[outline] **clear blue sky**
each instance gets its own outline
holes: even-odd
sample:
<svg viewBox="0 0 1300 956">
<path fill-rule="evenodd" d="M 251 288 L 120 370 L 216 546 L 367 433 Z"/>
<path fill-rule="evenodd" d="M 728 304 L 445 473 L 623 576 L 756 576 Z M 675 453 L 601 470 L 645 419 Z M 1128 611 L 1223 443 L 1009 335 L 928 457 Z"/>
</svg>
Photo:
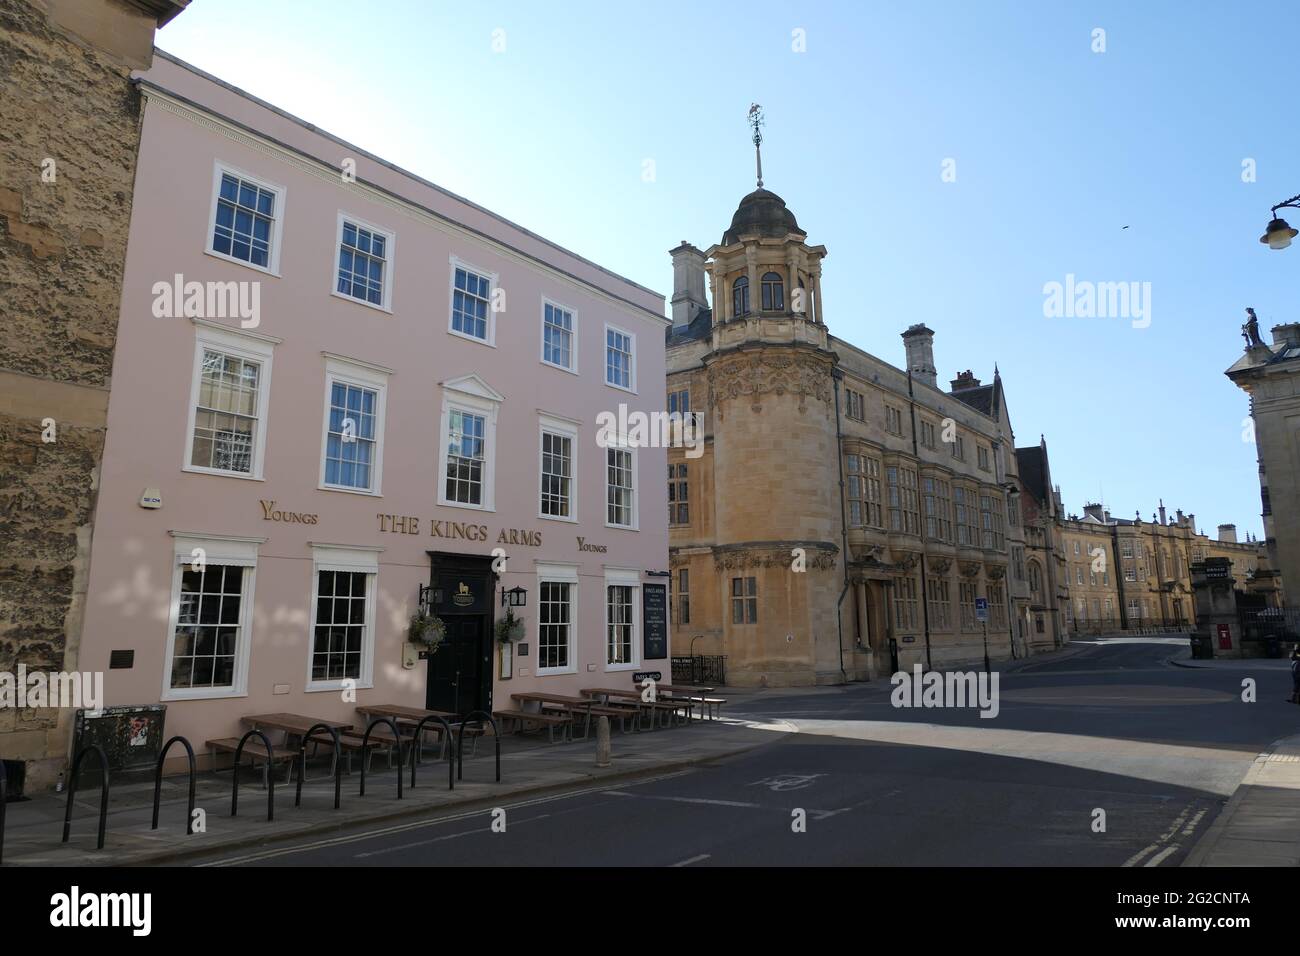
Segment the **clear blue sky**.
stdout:
<svg viewBox="0 0 1300 956">
<path fill-rule="evenodd" d="M 917 320 L 934 328 L 941 381 L 968 367 L 987 382 L 998 362 L 1020 446 L 1047 436 L 1054 474 L 1070 512 L 1099 495 L 1117 516 L 1181 506 L 1209 533 L 1222 521 L 1262 536 L 1254 445 L 1241 440 L 1247 398 L 1221 374 L 1241 353 L 1245 306 L 1256 308 L 1263 328 L 1300 318 L 1300 245 L 1278 253 L 1258 244 L 1271 205 L 1300 191 L 1297 100 L 1300 10 L 1293 2 L 983 3 L 593 2 L 497 3 L 197 0 L 157 38 L 161 48 L 655 290 L 671 293 L 669 249 L 684 238 L 704 248 L 720 238 L 740 197 L 753 188 L 753 157 L 744 117 L 751 100 L 766 108 L 765 184 L 785 199 L 812 241 L 829 247 L 823 278 L 826 320 L 834 333 L 899 366 L 904 358 L 899 332 Z M 1043 285 L 1069 273 L 1086 280 L 1151 282 L 1151 325 L 1138 330 L 1126 319 L 1044 318 Z M 957 182 L 940 181 L 945 158 L 956 160 Z M 1092 30 L 1106 30 L 1106 53 L 1093 53 Z M 1241 181 L 1245 158 L 1256 161 L 1257 182 Z M 791 51 L 796 28 L 806 31 L 806 52 Z M 504 30 L 505 51 L 493 52 L 493 30 Z M 655 161 L 654 182 L 642 180 L 645 159 Z"/>
</svg>

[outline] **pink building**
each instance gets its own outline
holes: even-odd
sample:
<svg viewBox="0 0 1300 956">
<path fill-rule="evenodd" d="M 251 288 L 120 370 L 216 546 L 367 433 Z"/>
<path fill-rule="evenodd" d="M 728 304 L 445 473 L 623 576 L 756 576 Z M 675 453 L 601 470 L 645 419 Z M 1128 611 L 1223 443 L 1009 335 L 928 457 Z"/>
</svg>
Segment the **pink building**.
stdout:
<svg viewBox="0 0 1300 956">
<path fill-rule="evenodd" d="M 598 413 L 662 409 L 665 381 L 662 297 L 160 53 L 141 81 L 145 110 L 79 669 L 105 672 L 107 705 L 167 703 L 167 729 L 194 742 L 242 733 L 241 717 L 274 711 L 357 721 L 356 703 L 396 703 L 456 712 L 511 707 L 509 693 L 542 688 L 572 695 L 582 686 L 632 686 L 632 671 L 669 669 L 663 600 L 667 562 L 666 450 L 598 441 Z M 446 626 L 446 640 L 432 656 L 406 638 L 423 593 Z M 513 590 L 523 634 L 504 650 L 495 632 Z"/>
</svg>

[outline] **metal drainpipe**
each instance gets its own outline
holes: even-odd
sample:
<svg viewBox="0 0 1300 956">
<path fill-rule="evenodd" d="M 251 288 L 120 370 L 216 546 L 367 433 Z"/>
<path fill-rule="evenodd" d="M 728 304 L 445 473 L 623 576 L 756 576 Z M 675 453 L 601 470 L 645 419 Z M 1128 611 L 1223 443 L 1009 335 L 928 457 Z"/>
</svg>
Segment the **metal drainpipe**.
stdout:
<svg viewBox="0 0 1300 956">
<path fill-rule="evenodd" d="M 923 536 L 920 563 L 921 585 L 921 604 L 923 620 L 923 631 L 926 653 L 926 671 L 932 669 L 930 634 L 928 615 L 928 601 L 926 563 L 926 556 Z M 909 367 L 907 376 L 913 455 L 919 466 L 919 453 L 917 437 L 916 419 L 912 372 Z M 918 467 L 918 485 L 917 492 L 920 497 L 918 504 L 918 520 L 921 516 L 923 497 L 920 475 Z"/>
<path fill-rule="evenodd" d="M 842 614 L 842 603 L 850 587 L 848 568 L 849 553 L 847 539 L 847 527 L 842 439 L 840 395 L 839 386 L 844 374 L 838 368 L 832 367 L 831 373 L 835 402 L 837 447 L 836 451 L 839 479 L 839 496 L 841 515 L 842 539 L 842 559 L 844 584 L 836 604 L 837 622 L 837 635 L 841 675 L 845 682 L 849 682 L 844 665 Z"/>
<path fill-rule="evenodd" d="M 1130 629 L 1127 614 L 1124 580 L 1124 569 L 1120 563 L 1121 559 L 1118 538 L 1117 525 L 1112 530 L 1112 553 L 1117 575 L 1117 590 L 1119 605 L 1119 614 L 1122 632 Z M 1134 556 L 1136 578 L 1136 555 Z"/>
</svg>

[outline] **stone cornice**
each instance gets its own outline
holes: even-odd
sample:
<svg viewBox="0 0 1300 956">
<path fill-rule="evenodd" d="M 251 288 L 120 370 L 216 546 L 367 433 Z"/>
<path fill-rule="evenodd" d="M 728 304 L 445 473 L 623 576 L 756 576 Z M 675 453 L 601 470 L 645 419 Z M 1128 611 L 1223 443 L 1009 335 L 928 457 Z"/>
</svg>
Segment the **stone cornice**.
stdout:
<svg viewBox="0 0 1300 956">
<path fill-rule="evenodd" d="M 795 549 L 802 549 L 805 568 L 809 570 L 830 570 L 835 569 L 839 550 L 833 543 L 816 541 L 760 541 L 740 544 L 718 545 L 713 548 L 715 571 L 781 567 L 791 569 L 796 559 Z"/>
</svg>

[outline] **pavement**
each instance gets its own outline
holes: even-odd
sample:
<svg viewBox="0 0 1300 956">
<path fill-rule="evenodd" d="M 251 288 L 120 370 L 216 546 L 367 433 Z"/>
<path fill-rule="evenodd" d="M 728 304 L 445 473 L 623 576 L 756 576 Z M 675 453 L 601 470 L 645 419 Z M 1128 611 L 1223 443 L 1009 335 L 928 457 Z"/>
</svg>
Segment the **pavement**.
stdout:
<svg viewBox="0 0 1300 956">
<path fill-rule="evenodd" d="M 1256 758 L 1225 808 L 1192 851 L 1183 865 L 1209 867 L 1300 866 L 1300 734 L 1278 740 Z"/>
<path fill-rule="evenodd" d="M 449 791 L 447 764 L 427 756 L 417 769 L 417 787 L 410 788 L 409 767 L 405 773 L 403 798 L 398 801 L 396 774 L 377 753 L 366 777 L 366 796 L 359 796 L 359 760 L 354 757 L 352 774 L 343 776 L 341 809 L 333 810 L 333 778 L 328 775 L 328 764 L 309 765 L 300 808 L 293 805 L 296 782 L 286 785 L 282 768 L 274 782 L 274 820 L 267 821 L 268 795 L 261 785 L 261 771 L 241 770 L 238 815 L 231 818 L 232 776 L 229 771 L 198 774 L 196 808 L 200 811 L 207 831 L 186 835 L 187 778 L 183 775 L 164 778 L 158 830 L 152 830 L 153 778 L 112 781 L 104 849 L 95 849 L 101 789 L 82 784 L 75 797 L 70 841 L 60 843 L 67 795 L 48 793 L 8 805 L 3 852 L 3 867 L 133 865 L 186 862 L 198 857 L 334 833 L 353 827 L 382 825 L 433 813 L 470 810 L 616 780 L 622 781 L 680 770 L 758 747 L 795 728 L 778 720 L 758 721 L 723 719 L 649 731 L 611 734 L 611 766 L 595 767 L 595 738 L 552 744 L 535 735 L 503 737 L 500 783 L 495 782 L 492 737 L 481 739 L 475 756 L 465 755 L 462 779 Z"/>
</svg>

